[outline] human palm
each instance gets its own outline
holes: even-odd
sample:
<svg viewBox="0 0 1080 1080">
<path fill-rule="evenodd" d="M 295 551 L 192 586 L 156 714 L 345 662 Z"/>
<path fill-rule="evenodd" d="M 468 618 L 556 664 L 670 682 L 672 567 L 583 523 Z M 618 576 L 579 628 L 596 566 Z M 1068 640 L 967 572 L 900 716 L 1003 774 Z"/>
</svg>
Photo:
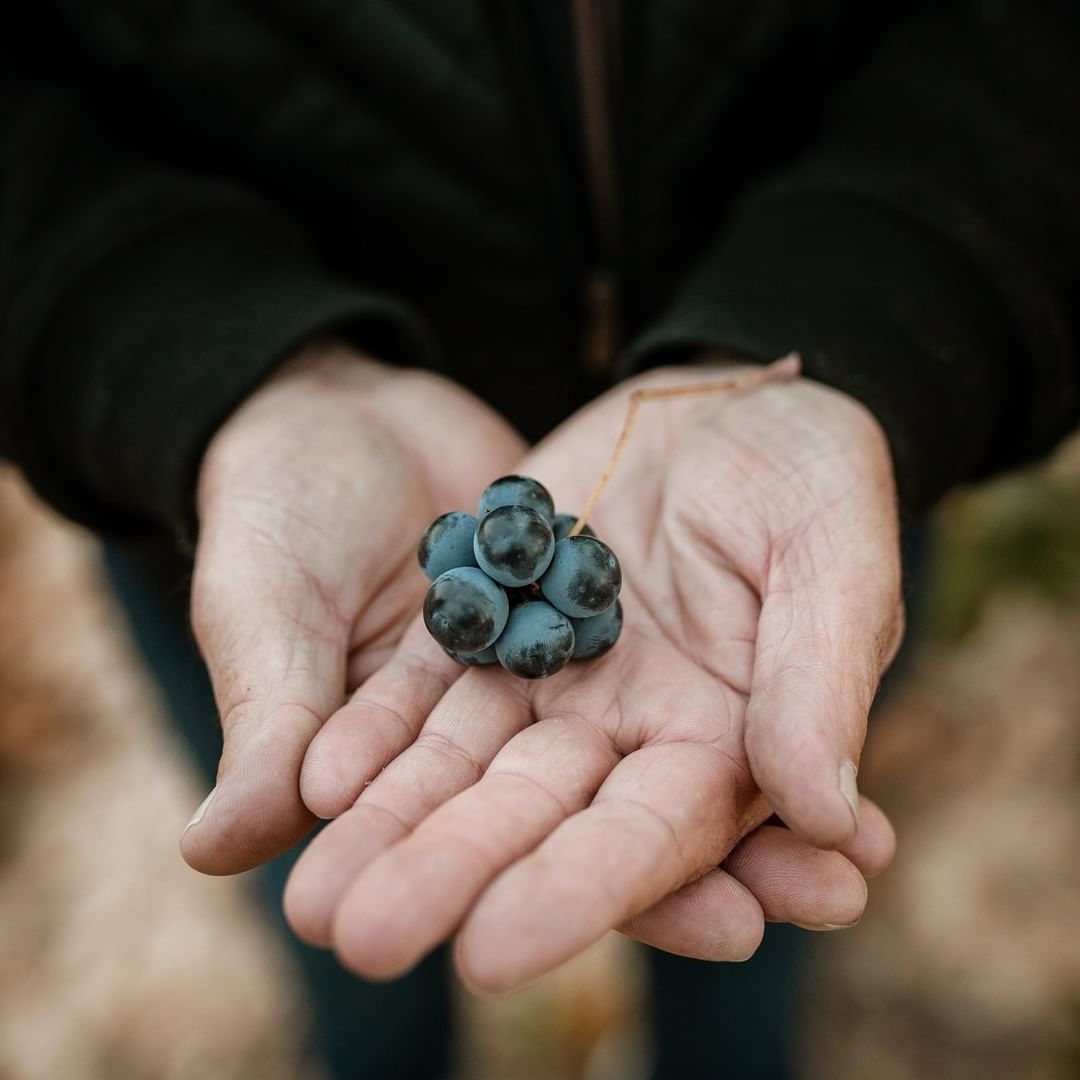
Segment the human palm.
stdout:
<svg viewBox="0 0 1080 1080">
<path fill-rule="evenodd" d="M 798 920 L 807 894 L 761 887 L 764 871 L 817 858 L 816 922 L 851 920 L 851 862 L 807 846 L 843 847 L 858 864 L 853 772 L 873 691 L 900 634 L 895 514 L 887 452 L 877 426 L 854 401 L 801 380 L 730 397 L 702 396 L 649 407 L 591 523 L 623 562 L 625 626 L 617 648 L 598 661 L 571 665 L 549 680 L 529 684 L 496 669 L 469 669 L 447 688 L 404 694 L 392 660 L 312 743 L 301 779 L 307 802 L 325 816 L 339 815 L 299 863 L 286 900 L 294 926 L 333 944 L 346 964 L 370 976 L 393 976 L 457 931 L 459 966 L 467 979 L 491 989 L 515 986 L 563 961 L 613 926 L 680 953 L 740 959 L 755 950 L 765 917 Z M 663 370 L 616 389 L 570 419 L 518 466 L 547 484 L 561 508 L 581 507 L 608 457 L 634 387 L 702 380 L 702 368 Z M 406 636 L 406 655 L 431 673 L 447 673 L 446 661 L 415 623 Z M 394 764 L 379 773 L 370 752 L 342 753 L 363 734 Z M 775 809 L 798 836 L 759 826 Z M 880 813 L 864 802 L 867 811 L 881 837 Z"/>
<path fill-rule="evenodd" d="M 509 468 L 525 448 L 519 436 L 482 402 L 438 375 L 381 364 L 336 341 L 309 345 L 259 388 L 216 435 L 202 463 L 198 490 L 199 534 L 192 594 L 192 623 L 212 680 L 225 738 L 217 785 L 185 832 L 181 850 L 192 866 L 209 873 L 231 873 L 250 868 L 293 846 L 317 820 L 299 799 L 299 771 L 310 740 L 353 690 L 395 653 L 400 667 L 408 661 L 397 647 L 423 596 L 424 584 L 415 567 L 415 538 L 431 518 L 472 497 L 494 469 Z"/>
</svg>

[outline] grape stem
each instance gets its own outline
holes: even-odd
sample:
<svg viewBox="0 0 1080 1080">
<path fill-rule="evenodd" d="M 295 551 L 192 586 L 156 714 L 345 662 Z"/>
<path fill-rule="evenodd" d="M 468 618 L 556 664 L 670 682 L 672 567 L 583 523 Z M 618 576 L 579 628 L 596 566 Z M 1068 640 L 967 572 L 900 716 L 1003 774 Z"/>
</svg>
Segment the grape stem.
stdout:
<svg viewBox="0 0 1080 1080">
<path fill-rule="evenodd" d="M 801 359 L 798 353 L 792 352 L 761 368 L 717 381 L 673 387 L 641 389 L 631 392 L 626 419 L 609 461 L 592 491 L 582 512 L 567 535 L 576 537 L 586 525 L 603 491 L 610 480 L 632 434 L 641 405 L 646 401 L 750 390 L 771 383 L 791 380 L 799 376 L 801 369 Z"/>
</svg>

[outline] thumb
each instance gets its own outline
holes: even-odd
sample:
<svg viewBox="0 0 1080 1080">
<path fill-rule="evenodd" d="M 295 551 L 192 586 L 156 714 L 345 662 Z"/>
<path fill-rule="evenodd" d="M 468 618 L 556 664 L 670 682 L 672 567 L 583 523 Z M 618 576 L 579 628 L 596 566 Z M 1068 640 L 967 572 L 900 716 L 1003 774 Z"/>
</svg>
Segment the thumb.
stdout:
<svg viewBox="0 0 1080 1080">
<path fill-rule="evenodd" d="M 256 547 L 242 538 L 215 537 L 201 543 L 193 587 L 192 618 L 195 634 L 209 672 L 223 729 L 223 750 L 215 787 L 196 811 L 181 839 L 182 856 L 194 869 L 211 874 L 232 874 L 252 868 L 287 850 L 309 832 L 316 820 L 301 802 L 298 779 L 306 749 L 321 725 L 343 703 L 348 637 L 348 623 L 334 608 L 329 592 L 291 556 L 269 544 Z"/>
<path fill-rule="evenodd" d="M 884 514 L 878 521 L 866 520 L 871 508 L 865 506 L 848 521 L 847 543 L 830 534 L 819 519 L 772 560 L 763 591 L 755 660 L 746 719 L 746 751 L 755 780 L 777 814 L 800 837 L 819 848 L 836 848 L 851 842 L 859 826 L 856 770 L 870 709 L 881 676 L 897 650 L 903 631 L 899 551 L 895 524 Z"/>
</svg>

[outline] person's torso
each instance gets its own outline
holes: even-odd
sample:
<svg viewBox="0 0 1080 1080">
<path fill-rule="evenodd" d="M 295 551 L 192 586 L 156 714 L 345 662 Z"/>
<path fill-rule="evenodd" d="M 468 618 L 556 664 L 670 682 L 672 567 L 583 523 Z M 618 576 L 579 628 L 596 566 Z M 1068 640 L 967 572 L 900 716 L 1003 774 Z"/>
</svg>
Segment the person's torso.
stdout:
<svg viewBox="0 0 1080 1080">
<path fill-rule="evenodd" d="M 542 428 L 573 398 L 594 392 L 611 352 L 595 337 L 599 317 L 623 344 L 662 309 L 686 268 L 720 227 L 741 192 L 797 153 L 832 82 L 856 60 L 870 20 L 854 0 L 577 0 L 105 0 L 52 0 L 84 79 L 128 137 L 179 165 L 254 187 L 303 222 L 327 261 L 358 283 L 405 298 L 428 319 L 455 373 L 509 413 L 536 415 Z"/>
</svg>

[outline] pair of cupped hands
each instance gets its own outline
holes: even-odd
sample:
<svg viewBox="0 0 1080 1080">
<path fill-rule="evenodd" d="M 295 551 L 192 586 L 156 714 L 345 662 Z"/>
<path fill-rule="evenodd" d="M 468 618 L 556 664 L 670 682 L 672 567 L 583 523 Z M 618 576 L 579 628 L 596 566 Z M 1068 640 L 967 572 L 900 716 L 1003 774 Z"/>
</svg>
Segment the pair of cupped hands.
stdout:
<svg viewBox="0 0 1080 1080">
<path fill-rule="evenodd" d="M 733 364 L 659 368 L 615 386 L 531 448 L 482 401 L 438 374 L 388 366 L 334 340 L 311 343 L 288 361 L 229 418 L 211 441 L 200 468 L 192 621 L 213 685 L 225 736 L 218 781 L 183 835 L 182 854 L 196 870 L 223 875 L 255 867 L 298 843 L 321 818 L 332 819 L 298 859 L 283 897 L 288 922 L 303 940 L 333 948 L 343 965 L 368 978 L 394 978 L 451 937 L 465 982 L 486 992 L 516 988 L 565 961 L 613 928 L 667 951 L 711 960 L 742 961 L 755 952 L 768 920 L 828 930 L 857 922 L 866 902 L 866 884 L 894 855 L 894 834 L 882 810 L 856 792 L 856 769 L 872 699 L 902 633 L 897 512 L 889 451 L 878 423 L 853 399 L 802 377 L 740 393 L 677 398 L 644 406 L 633 437 L 590 522 L 622 561 L 625 626 L 618 645 L 601 660 L 572 664 L 551 679 L 529 683 L 496 668 L 460 668 L 428 636 L 419 614 L 427 584 L 416 562 L 416 543 L 430 520 L 451 509 L 472 510 L 486 484 L 508 472 L 534 476 L 550 489 L 560 510 L 579 511 L 610 456 L 634 388 L 697 383 L 743 370 Z"/>
</svg>

